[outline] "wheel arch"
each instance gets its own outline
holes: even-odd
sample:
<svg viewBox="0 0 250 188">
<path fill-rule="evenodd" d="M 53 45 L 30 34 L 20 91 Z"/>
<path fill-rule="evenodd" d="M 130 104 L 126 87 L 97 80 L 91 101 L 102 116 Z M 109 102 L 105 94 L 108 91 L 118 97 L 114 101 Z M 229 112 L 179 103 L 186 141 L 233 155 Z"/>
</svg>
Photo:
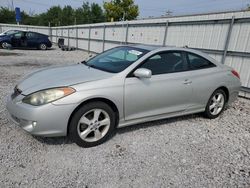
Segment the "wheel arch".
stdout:
<svg viewBox="0 0 250 188">
<path fill-rule="evenodd" d="M 71 114 L 67 124 L 67 134 L 68 136 L 69 129 L 69 125 L 75 112 L 82 107 L 82 106 L 88 104 L 86 103 L 97 102 L 103 102 L 109 105 L 115 113 L 116 117 L 115 116 L 116 120 L 116 126 L 118 125 L 119 119 L 119 111 L 115 103 L 109 99 L 102 97 L 98 97 L 94 98 L 91 98 L 84 101 L 76 107 L 72 113 Z"/>
<path fill-rule="evenodd" d="M 230 101 L 229 100 L 229 91 L 227 87 L 225 86 L 222 86 L 218 87 L 215 91 L 220 89 L 224 91 L 226 95 L 226 102 Z"/>
</svg>

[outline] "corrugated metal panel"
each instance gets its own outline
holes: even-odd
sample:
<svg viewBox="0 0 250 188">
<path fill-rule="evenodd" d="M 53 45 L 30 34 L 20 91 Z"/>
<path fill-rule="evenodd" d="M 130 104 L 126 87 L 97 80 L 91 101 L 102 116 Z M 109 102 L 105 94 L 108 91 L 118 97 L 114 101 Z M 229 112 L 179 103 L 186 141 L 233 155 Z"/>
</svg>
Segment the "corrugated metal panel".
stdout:
<svg viewBox="0 0 250 188">
<path fill-rule="evenodd" d="M 228 56 L 225 61 L 227 65 L 232 67 L 239 72 L 241 78 L 242 86 L 250 88 L 250 58 L 238 57 L 234 57 Z"/>
<path fill-rule="evenodd" d="M 111 42 L 106 42 L 104 48 L 106 50 L 111 49 L 109 48 L 113 48 L 119 46 L 119 44 L 109 43 Z"/>
<path fill-rule="evenodd" d="M 76 47 L 76 40 L 74 39 L 69 39 L 69 46 Z"/>
<path fill-rule="evenodd" d="M 142 43 L 147 44 L 162 45 L 163 41 L 164 34 L 165 30 L 165 27 L 159 26 L 160 27 L 154 26 L 145 26 L 141 27 L 133 26 L 128 28 L 128 42 L 131 43 Z M 122 38 L 125 38 L 126 30 L 125 28 L 123 32 L 124 37 Z"/>
<path fill-rule="evenodd" d="M 91 28 L 91 33 L 90 38 L 93 39 L 103 39 L 103 33 L 104 29 L 102 28 Z"/>
<path fill-rule="evenodd" d="M 222 57 L 222 55 L 214 54 L 208 54 L 208 55 L 219 62 L 221 61 Z"/>
<path fill-rule="evenodd" d="M 120 41 L 124 42 L 125 41 L 125 37 L 126 31 L 125 32 L 126 25 L 122 26 L 124 27 L 112 27 L 114 28 L 108 27 L 106 28 L 105 37 L 106 40 L 115 41 Z"/>
<path fill-rule="evenodd" d="M 78 48 L 85 50 L 88 50 L 88 40 L 78 40 Z"/>
<path fill-rule="evenodd" d="M 96 52 L 97 53 L 101 53 L 102 51 L 102 42 L 94 41 L 93 40 L 90 44 L 90 51 Z"/>
<path fill-rule="evenodd" d="M 89 28 L 79 28 L 78 31 L 78 38 L 88 38 L 89 36 Z"/>
<path fill-rule="evenodd" d="M 52 35 L 57 35 L 57 30 L 56 29 L 52 29 Z"/>
<path fill-rule="evenodd" d="M 235 51 L 250 52 L 250 23 L 240 23 L 238 24 L 234 24 L 233 28 L 232 33 L 231 39 L 229 45 L 229 50 L 231 51 Z"/>
<path fill-rule="evenodd" d="M 69 37 L 77 37 L 76 34 L 76 30 L 74 29 L 69 29 Z"/>
</svg>

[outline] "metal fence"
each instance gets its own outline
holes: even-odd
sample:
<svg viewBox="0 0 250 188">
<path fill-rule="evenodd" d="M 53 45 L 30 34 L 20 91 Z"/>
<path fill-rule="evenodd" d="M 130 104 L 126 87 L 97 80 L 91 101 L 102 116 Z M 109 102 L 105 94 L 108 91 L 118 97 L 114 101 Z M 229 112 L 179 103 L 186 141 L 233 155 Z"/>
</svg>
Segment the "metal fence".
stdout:
<svg viewBox="0 0 250 188">
<path fill-rule="evenodd" d="M 129 21 L 123 22 L 105 23 L 85 25 L 81 25 L 58 27 L 54 27 L 18 26 L 19 29 L 23 29 L 41 32 L 49 35 L 52 41 L 56 43 L 60 37 L 65 39 L 65 44 L 71 46 L 91 52 L 99 53 L 110 48 L 123 44 L 134 44 L 138 43 L 143 44 L 149 44 L 165 46 L 165 45 L 176 46 L 186 46 L 203 51 L 219 61 L 235 68 L 240 73 L 242 84 L 242 90 L 241 95 L 250 98 L 250 15 L 250 11 L 236 11 L 238 12 L 233 12 L 187 16 L 172 17 L 168 18 L 153 19 Z M 0 31 L 10 29 L 17 26 L 0 24 Z"/>
</svg>

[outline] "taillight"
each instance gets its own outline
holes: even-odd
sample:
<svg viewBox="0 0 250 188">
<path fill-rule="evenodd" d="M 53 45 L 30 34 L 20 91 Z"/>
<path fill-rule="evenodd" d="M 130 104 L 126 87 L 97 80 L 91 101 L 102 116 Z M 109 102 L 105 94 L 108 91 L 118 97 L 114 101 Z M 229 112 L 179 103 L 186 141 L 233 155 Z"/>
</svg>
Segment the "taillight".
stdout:
<svg viewBox="0 0 250 188">
<path fill-rule="evenodd" d="M 240 79 L 240 76 L 238 72 L 234 70 L 231 71 L 233 75 Z"/>
</svg>

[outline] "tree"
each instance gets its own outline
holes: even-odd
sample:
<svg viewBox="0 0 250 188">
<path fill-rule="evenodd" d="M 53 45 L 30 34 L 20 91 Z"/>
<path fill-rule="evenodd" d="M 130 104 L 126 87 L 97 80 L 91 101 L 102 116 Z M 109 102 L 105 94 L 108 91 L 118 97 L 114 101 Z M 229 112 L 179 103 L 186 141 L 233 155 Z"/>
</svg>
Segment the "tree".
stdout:
<svg viewBox="0 0 250 188">
<path fill-rule="evenodd" d="M 134 4 L 134 0 L 113 0 L 109 2 L 104 2 L 104 6 L 103 4 L 105 10 L 106 16 L 109 22 L 113 17 L 114 21 L 128 20 L 132 20 L 136 18 L 139 14 L 139 6 Z"/>
<path fill-rule="evenodd" d="M 16 23 L 15 16 L 15 12 L 10 10 L 9 8 L 0 7 L 0 23 L 9 23 L 11 24 Z"/>
<path fill-rule="evenodd" d="M 102 9 L 98 4 L 94 3 L 92 3 L 91 6 L 91 19 L 92 23 L 97 23 L 104 22 L 105 20 L 105 18 L 104 13 Z"/>
<path fill-rule="evenodd" d="M 88 2 L 83 2 L 82 8 L 83 10 L 83 14 L 82 15 L 83 19 L 83 23 L 91 23 L 91 19 L 90 21 L 91 17 L 91 11 L 90 6 Z"/>
<path fill-rule="evenodd" d="M 89 4 L 88 2 L 84 2 L 82 6 L 76 9 L 74 9 L 70 6 L 69 5 L 62 8 L 59 6 L 53 6 L 50 8 L 45 12 L 40 14 L 30 15 L 23 11 L 21 13 L 22 20 L 19 24 L 48 26 L 50 22 L 51 27 L 52 26 L 59 26 L 74 25 L 76 20 L 76 24 L 86 24 L 104 22 L 105 20 L 105 16 L 103 10 L 101 6 L 95 3 Z M 16 23 L 15 16 L 15 11 L 10 10 L 9 8 L 1 7 L 0 8 L 0 23 L 7 23 L 14 24 Z"/>
<path fill-rule="evenodd" d="M 61 21 L 61 25 L 74 25 L 75 12 L 73 8 L 72 7 L 68 5 L 69 6 L 65 6 L 62 10 Z"/>
<path fill-rule="evenodd" d="M 102 9 L 98 4 L 94 3 L 91 4 L 91 6 L 88 2 L 84 2 L 81 8 L 76 9 L 75 11 L 76 23 L 79 24 L 83 24 L 96 23 L 103 22 L 105 21 L 105 17 Z"/>
<path fill-rule="evenodd" d="M 48 26 L 50 22 L 51 27 L 52 26 L 56 26 L 61 25 L 62 21 L 62 8 L 59 6 L 53 6 L 48 10 L 47 11 L 47 12 L 39 14 L 41 15 L 36 15 L 35 18 L 37 21 L 36 25 L 39 25 Z"/>
</svg>

